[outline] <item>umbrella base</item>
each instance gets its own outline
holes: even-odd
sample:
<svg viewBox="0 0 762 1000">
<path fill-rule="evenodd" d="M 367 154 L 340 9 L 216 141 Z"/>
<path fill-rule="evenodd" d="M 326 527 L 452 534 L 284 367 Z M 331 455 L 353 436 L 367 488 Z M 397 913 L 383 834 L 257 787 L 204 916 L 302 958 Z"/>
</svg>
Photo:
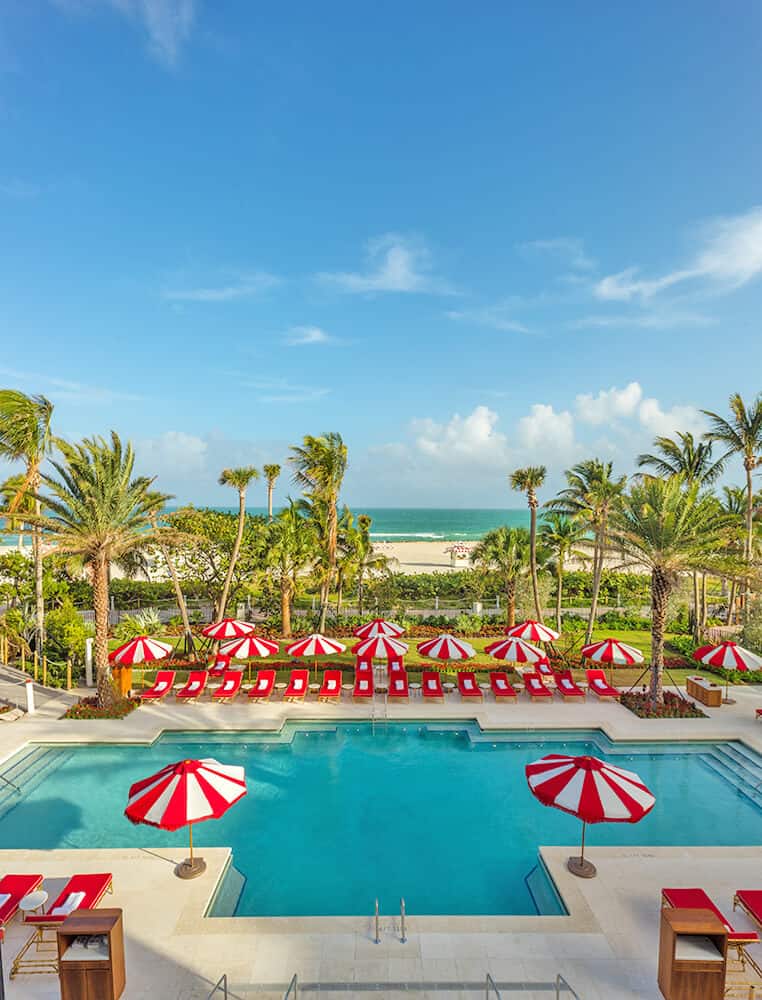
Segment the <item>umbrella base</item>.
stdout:
<svg viewBox="0 0 762 1000">
<path fill-rule="evenodd" d="M 205 860 L 199 856 L 192 859 L 186 859 L 176 867 L 175 873 L 179 878 L 187 880 L 195 878 L 203 874 L 206 870 L 207 866 Z"/>
<path fill-rule="evenodd" d="M 596 876 L 597 872 L 595 867 L 589 860 L 578 857 L 570 857 L 567 862 L 567 867 L 570 872 L 576 876 L 583 878 L 592 878 Z"/>
<path fill-rule="evenodd" d="M 728 705 L 732 705 L 736 704 L 736 700 L 735 699 L 727 698 L 723 698 L 722 700 L 722 704 Z"/>
</svg>

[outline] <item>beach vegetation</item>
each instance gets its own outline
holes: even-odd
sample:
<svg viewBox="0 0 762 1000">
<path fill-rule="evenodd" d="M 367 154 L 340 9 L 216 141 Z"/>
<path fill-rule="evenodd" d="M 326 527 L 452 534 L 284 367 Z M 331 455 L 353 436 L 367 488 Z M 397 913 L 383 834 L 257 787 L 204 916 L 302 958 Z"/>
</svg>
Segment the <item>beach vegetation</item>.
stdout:
<svg viewBox="0 0 762 1000">
<path fill-rule="evenodd" d="M 544 483 L 546 475 L 546 466 L 530 466 L 514 470 L 508 478 L 512 489 L 525 493 L 530 513 L 530 572 L 532 583 L 536 621 L 543 622 L 543 609 L 539 594 L 538 584 L 537 533 L 537 510 L 539 503 L 537 496 L 537 490 L 541 488 Z"/>
<path fill-rule="evenodd" d="M 500 580 L 502 593 L 505 600 L 506 624 L 510 627 L 515 624 L 517 583 L 522 577 L 532 573 L 533 548 L 530 532 L 523 528 L 500 527 L 487 533 L 472 551 L 471 558 L 472 563 L 483 571 L 491 572 Z M 533 579 L 533 589 L 536 595 L 537 582 Z"/>
</svg>

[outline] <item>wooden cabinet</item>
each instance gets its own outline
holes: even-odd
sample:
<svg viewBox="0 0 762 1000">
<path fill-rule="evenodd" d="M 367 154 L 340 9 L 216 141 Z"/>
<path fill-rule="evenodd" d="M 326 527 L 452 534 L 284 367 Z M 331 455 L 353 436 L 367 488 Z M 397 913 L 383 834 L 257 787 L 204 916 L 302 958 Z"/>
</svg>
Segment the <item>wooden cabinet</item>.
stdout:
<svg viewBox="0 0 762 1000">
<path fill-rule="evenodd" d="M 689 696 L 700 702 L 708 707 L 720 707 L 722 703 L 722 690 L 721 686 L 713 683 L 702 677 L 687 677 L 686 682 L 686 691 Z"/>
<path fill-rule="evenodd" d="M 66 919 L 57 932 L 61 1000 L 117 1000 L 122 995 L 125 984 L 125 973 L 122 910 L 117 907 L 91 910 L 78 910 Z"/>
<path fill-rule="evenodd" d="M 715 914 L 709 910 L 682 909 L 663 907 L 661 913 L 658 976 L 658 985 L 666 1000 L 723 1000 L 726 975 L 727 931 Z"/>
<path fill-rule="evenodd" d="M 118 690 L 123 697 L 128 698 L 133 685 L 133 676 L 132 667 L 128 665 L 115 665 L 112 669 L 112 674 Z"/>
</svg>

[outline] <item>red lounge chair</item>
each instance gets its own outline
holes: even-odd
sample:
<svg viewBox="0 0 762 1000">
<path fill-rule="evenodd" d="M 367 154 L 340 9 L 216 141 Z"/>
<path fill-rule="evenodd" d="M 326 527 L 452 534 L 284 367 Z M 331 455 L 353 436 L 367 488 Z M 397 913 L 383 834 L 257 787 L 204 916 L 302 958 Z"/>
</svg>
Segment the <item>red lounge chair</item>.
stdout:
<svg viewBox="0 0 762 1000">
<path fill-rule="evenodd" d="M 424 699 L 441 702 L 445 701 L 440 674 L 436 671 L 424 671 L 422 674 L 422 691 Z"/>
<path fill-rule="evenodd" d="M 535 672 L 547 681 L 555 681 L 555 674 L 548 661 L 544 659 L 543 661 L 539 661 L 534 665 L 535 669 Z"/>
<path fill-rule="evenodd" d="M 191 671 L 184 687 L 180 690 L 176 692 L 176 698 L 188 701 L 197 701 L 201 696 L 205 688 L 208 675 L 206 671 Z"/>
<path fill-rule="evenodd" d="M 574 682 L 570 670 L 556 672 L 556 685 L 557 693 L 561 696 L 564 701 L 569 700 L 585 700 L 586 696 L 585 691 Z"/>
<path fill-rule="evenodd" d="M 588 685 L 588 689 L 594 693 L 600 700 L 609 699 L 619 699 L 621 692 L 617 689 L 609 685 L 604 672 L 602 669 L 587 669 L 586 674 Z"/>
<path fill-rule="evenodd" d="M 254 684 L 248 691 L 248 698 L 255 702 L 268 701 L 274 688 L 276 673 L 274 669 L 259 670 Z"/>
<path fill-rule="evenodd" d="M 387 700 L 394 702 L 405 702 L 409 701 L 409 688 L 407 672 L 403 669 L 399 668 L 390 673 L 388 693 Z"/>
<path fill-rule="evenodd" d="M 739 906 L 758 926 L 762 927 L 762 890 L 739 890 L 734 894 L 733 907 L 734 911 Z M 2 887 L 2 883 L 0 883 L 0 888 Z"/>
<path fill-rule="evenodd" d="M 368 671 L 373 671 L 373 666 L 371 659 L 360 659 L 358 656 L 355 663 L 355 672 Z"/>
<path fill-rule="evenodd" d="M 360 701 L 372 698 L 374 693 L 374 682 L 372 669 L 361 669 L 356 672 L 355 681 L 353 692 L 353 701 Z"/>
<path fill-rule="evenodd" d="M 483 694 L 476 681 L 474 672 L 470 671 L 459 671 L 457 675 L 457 682 L 460 695 L 462 699 L 469 699 L 483 701 Z"/>
<path fill-rule="evenodd" d="M 218 653 L 213 664 L 208 667 L 208 673 L 210 677 L 219 678 L 223 676 L 230 667 L 231 660 L 231 656 L 222 653 Z"/>
<path fill-rule="evenodd" d="M 34 875 L 6 875 L 0 881 L 0 928 L 10 923 L 18 911 L 20 902 L 23 897 L 39 888 L 43 880 L 43 875 L 32 874 Z"/>
<path fill-rule="evenodd" d="M 309 674 L 309 670 L 300 668 L 292 670 L 288 685 L 283 694 L 283 700 L 291 702 L 298 701 L 304 701 L 308 690 Z"/>
<path fill-rule="evenodd" d="M 56 973 L 58 969 L 55 928 L 61 925 L 71 913 L 79 909 L 95 909 L 106 892 L 112 890 L 112 875 L 108 873 L 95 874 L 78 874 L 71 877 L 53 902 L 43 914 L 27 913 L 23 922 L 34 927 L 34 931 L 13 960 L 10 977 L 14 977 L 19 973 Z M 25 957 L 30 948 L 34 948 L 31 957 Z M 46 937 L 45 931 L 52 932 Z"/>
<path fill-rule="evenodd" d="M 521 676 L 527 693 L 532 701 L 540 699 L 552 698 L 552 693 L 545 685 L 541 677 L 536 674 L 530 674 L 526 673 Z"/>
<path fill-rule="evenodd" d="M 759 943 L 759 935 L 753 931 L 736 931 L 703 889 L 697 888 L 663 888 L 661 892 L 662 900 L 662 906 L 685 909 L 706 909 L 712 911 L 728 931 L 728 946 L 734 948 L 737 952 L 739 961 L 743 964 L 747 961 L 757 973 L 762 976 L 762 971 L 745 950 L 745 945 Z"/>
<path fill-rule="evenodd" d="M 318 696 L 318 702 L 337 702 L 341 699 L 342 677 L 342 671 L 338 669 L 324 670 L 323 681 Z"/>
<path fill-rule="evenodd" d="M 755 712 L 755 717 L 758 719 L 762 719 L 762 708 L 758 708 Z"/>
<path fill-rule="evenodd" d="M 388 662 L 388 670 L 390 677 L 393 672 L 405 671 L 404 662 L 400 657 L 399 659 L 390 659 Z"/>
<path fill-rule="evenodd" d="M 230 670 L 225 673 L 222 684 L 213 691 L 212 695 L 213 701 L 224 702 L 230 702 L 237 696 L 240 690 L 243 676 L 243 672 L 239 670 Z"/>
<path fill-rule="evenodd" d="M 176 677 L 176 672 L 172 670 L 159 670 L 156 675 L 153 686 L 140 694 L 141 700 L 155 700 L 160 701 L 171 691 Z"/>
<path fill-rule="evenodd" d="M 490 684 L 495 700 L 500 702 L 505 701 L 517 701 L 517 694 L 515 690 L 509 682 L 507 673 L 503 671 L 490 672 Z"/>
</svg>

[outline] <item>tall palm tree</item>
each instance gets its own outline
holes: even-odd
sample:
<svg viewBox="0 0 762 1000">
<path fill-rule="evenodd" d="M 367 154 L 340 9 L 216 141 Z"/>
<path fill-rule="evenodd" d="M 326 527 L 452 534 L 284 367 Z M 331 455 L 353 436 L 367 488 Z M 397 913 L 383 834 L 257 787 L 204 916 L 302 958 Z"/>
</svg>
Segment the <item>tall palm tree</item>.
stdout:
<svg viewBox="0 0 762 1000">
<path fill-rule="evenodd" d="M 717 443 L 726 448 L 726 457 L 735 454 L 741 454 L 746 475 L 746 532 L 744 554 L 747 566 L 747 575 L 744 582 L 744 614 L 748 611 L 753 543 L 753 525 L 754 503 L 753 472 L 762 462 L 762 394 L 758 395 L 748 408 L 740 394 L 735 393 L 729 398 L 730 420 L 707 410 L 702 411 L 710 420 L 710 429 L 706 435 L 707 440 Z"/>
<path fill-rule="evenodd" d="M 231 469 L 224 469 L 220 475 L 218 481 L 220 485 L 229 486 L 237 490 L 239 498 L 239 507 L 237 533 L 223 587 L 217 612 L 219 619 L 224 618 L 236 563 L 238 558 L 243 537 L 246 518 L 246 495 L 249 484 L 259 478 L 259 471 L 254 467 L 249 466 Z"/>
<path fill-rule="evenodd" d="M 370 535 L 370 530 L 372 523 L 372 518 L 366 514 L 360 514 L 357 518 L 357 528 L 355 542 L 356 547 L 358 615 L 362 616 L 364 611 L 365 580 L 374 573 L 380 574 L 389 570 L 390 561 L 389 557 L 380 552 L 376 552 Z"/>
<path fill-rule="evenodd" d="M 739 539 L 743 538 L 744 533 L 743 528 L 747 503 L 745 488 L 738 486 L 723 486 L 719 502 L 724 512 L 733 522 L 739 526 L 739 538 L 732 538 L 728 544 L 729 554 L 737 558 L 743 550 L 743 545 L 739 545 Z M 726 625 L 734 624 L 736 599 L 738 583 L 736 576 L 732 576 L 730 583 L 726 621 Z"/>
<path fill-rule="evenodd" d="M 110 676 L 108 652 L 109 574 L 111 563 L 151 540 L 153 534 L 152 523 L 159 515 L 169 496 L 151 489 L 154 479 L 146 477 L 133 477 L 134 455 L 131 443 L 124 446 L 116 433 L 112 431 L 110 443 L 96 436 L 75 445 L 59 442 L 62 461 L 51 462 L 56 475 L 42 474 L 42 481 L 46 488 L 45 513 L 40 520 L 54 551 L 80 557 L 88 567 L 92 576 L 95 617 L 95 663 L 97 674 L 97 694 L 100 705 L 108 704 L 115 695 Z"/>
<path fill-rule="evenodd" d="M 485 570 L 494 572 L 500 577 L 504 590 L 507 627 L 512 627 L 515 623 L 516 586 L 518 579 L 531 573 L 531 557 L 532 549 L 530 533 L 526 528 L 501 526 L 486 533 L 471 552 L 471 562 Z"/>
<path fill-rule="evenodd" d="M 338 498 L 347 466 L 347 447 L 338 432 L 328 432 L 318 436 L 306 435 L 301 446 L 292 446 L 289 462 L 292 466 L 294 481 L 301 487 L 312 502 L 316 512 L 322 512 L 324 527 L 325 584 L 321 589 L 321 603 L 318 631 L 324 630 L 328 607 L 328 596 L 335 577 L 338 533 Z"/>
<path fill-rule="evenodd" d="M 590 643 L 597 616 L 598 602 L 606 548 L 608 543 L 608 525 L 610 516 L 620 502 L 626 485 L 626 476 L 613 478 L 613 464 L 594 458 L 578 463 L 565 472 L 567 487 L 560 492 L 558 497 L 546 504 L 547 508 L 574 518 L 586 525 L 593 535 L 593 571 L 591 609 L 586 631 L 585 643 Z"/>
<path fill-rule="evenodd" d="M 583 524 L 563 514 L 552 512 L 545 517 L 539 531 L 539 536 L 541 544 L 551 556 L 555 565 L 556 583 L 556 599 L 555 616 L 556 630 L 561 631 L 561 618 L 563 579 L 566 561 L 570 558 L 585 559 L 586 555 L 581 549 L 575 548 L 585 540 L 587 532 Z"/>
<path fill-rule="evenodd" d="M 668 600 L 678 581 L 679 575 L 693 570 L 717 568 L 718 556 L 733 527 L 714 497 L 701 489 L 697 482 L 688 485 L 680 475 L 666 479 L 644 476 L 641 482 L 635 484 L 611 515 L 610 534 L 627 553 L 649 568 L 651 575 L 651 699 L 654 706 L 663 702 L 662 678 L 664 663 L 664 639 Z"/>
<path fill-rule="evenodd" d="M 543 618 L 538 589 L 536 541 L 537 527 L 537 514 L 538 500 L 535 492 L 543 485 L 546 474 L 545 466 L 530 467 L 515 470 L 509 477 L 511 488 L 517 491 L 526 493 L 528 506 L 530 511 L 530 566 L 533 594 L 537 621 L 542 622 Z"/>
<path fill-rule="evenodd" d="M 272 523 L 273 517 L 273 495 L 275 484 L 281 472 L 281 466 L 277 464 L 265 464 L 263 467 L 263 472 L 267 482 L 267 497 L 268 521 Z"/>
<path fill-rule="evenodd" d="M 177 537 L 175 532 L 170 529 L 160 527 L 155 517 L 151 522 L 156 542 L 169 572 L 182 622 L 184 634 L 184 651 L 186 655 L 193 655 L 195 651 L 195 642 L 192 631 L 186 602 L 174 558 L 170 549 L 171 541 Z"/>
<path fill-rule="evenodd" d="M 18 548 L 22 553 L 24 549 L 24 536 L 27 526 L 23 514 L 36 514 L 36 502 L 32 493 L 26 490 L 26 477 L 20 473 L 9 477 L 0 485 L 0 496 L 2 496 L 3 508 L 10 509 L 13 505 L 13 513 L 5 517 L 6 529 L 18 534 Z"/>
<path fill-rule="evenodd" d="M 53 404 L 43 395 L 29 396 L 16 390 L 0 390 L 0 456 L 10 461 L 21 461 L 24 465 L 24 477 L 17 496 L 9 505 L 10 514 L 22 503 L 25 493 L 34 495 L 35 519 L 32 529 L 32 534 L 35 587 L 35 648 L 42 653 L 45 637 L 45 615 L 43 585 L 43 563 L 42 530 L 40 525 L 41 501 L 39 494 L 41 482 L 41 465 L 56 443 L 51 431 Z"/>
<path fill-rule="evenodd" d="M 289 505 L 282 510 L 268 527 L 265 563 L 268 574 L 278 583 L 281 605 L 281 630 L 284 637 L 291 637 L 291 615 L 293 599 L 296 592 L 298 576 L 314 558 L 316 540 L 311 522 L 301 514 L 299 504 L 289 499 Z"/>
</svg>

